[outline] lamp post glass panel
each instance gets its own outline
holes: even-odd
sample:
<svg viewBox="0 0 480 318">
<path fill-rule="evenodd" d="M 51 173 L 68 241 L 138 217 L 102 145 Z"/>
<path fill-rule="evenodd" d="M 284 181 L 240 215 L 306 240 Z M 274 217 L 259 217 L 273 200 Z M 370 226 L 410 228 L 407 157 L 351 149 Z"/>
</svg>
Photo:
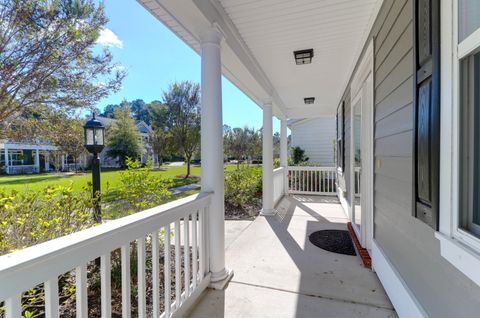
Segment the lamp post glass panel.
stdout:
<svg viewBox="0 0 480 318">
<path fill-rule="evenodd" d="M 104 146 L 104 138 L 105 126 L 99 121 L 95 118 L 95 114 L 93 114 L 93 117 L 85 123 L 84 127 L 84 131 L 85 147 L 89 152 L 93 154 L 92 163 L 92 184 L 93 196 L 95 199 L 95 206 L 94 217 L 95 221 L 100 222 L 101 220 L 100 193 L 101 195 L 100 178 L 100 161 L 99 154 L 103 150 Z"/>
</svg>

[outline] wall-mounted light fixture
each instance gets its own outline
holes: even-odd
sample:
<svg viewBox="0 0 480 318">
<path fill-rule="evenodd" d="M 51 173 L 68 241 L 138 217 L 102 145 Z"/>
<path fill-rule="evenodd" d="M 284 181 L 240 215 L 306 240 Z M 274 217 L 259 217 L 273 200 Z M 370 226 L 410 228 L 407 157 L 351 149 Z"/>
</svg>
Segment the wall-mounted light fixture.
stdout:
<svg viewBox="0 0 480 318">
<path fill-rule="evenodd" d="M 313 49 L 305 49 L 307 50 L 302 50 L 294 51 L 294 55 L 295 61 L 297 65 L 310 64 L 314 55 L 313 53 Z"/>
<path fill-rule="evenodd" d="M 304 98 L 304 100 L 305 104 L 313 104 L 315 100 L 315 97 L 308 97 Z"/>
</svg>

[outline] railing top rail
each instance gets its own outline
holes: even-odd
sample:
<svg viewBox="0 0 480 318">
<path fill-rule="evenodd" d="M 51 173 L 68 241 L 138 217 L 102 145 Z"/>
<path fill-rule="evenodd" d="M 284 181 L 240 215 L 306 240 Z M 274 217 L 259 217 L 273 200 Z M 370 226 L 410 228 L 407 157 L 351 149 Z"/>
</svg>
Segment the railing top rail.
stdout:
<svg viewBox="0 0 480 318">
<path fill-rule="evenodd" d="M 277 174 L 282 173 L 285 169 L 284 167 L 280 167 L 273 170 L 274 175 Z"/>
<path fill-rule="evenodd" d="M 8 291 L 0 287 L 0 301 L 13 294 L 17 294 L 49 279 L 69 271 L 77 266 L 93 259 L 131 242 L 197 210 L 209 205 L 212 192 L 202 192 L 137 213 L 65 236 L 23 249 L 0 257 L 0 281 L 3 286 L 9 286 Z"/>
<path fill-rule="evenodd" d="M 293 171 L 291 170 L 298 171 L 336 171 L 336 167 L 332 167 L 316 166 L 288 166 L 288 170 Z"/>
</svg>

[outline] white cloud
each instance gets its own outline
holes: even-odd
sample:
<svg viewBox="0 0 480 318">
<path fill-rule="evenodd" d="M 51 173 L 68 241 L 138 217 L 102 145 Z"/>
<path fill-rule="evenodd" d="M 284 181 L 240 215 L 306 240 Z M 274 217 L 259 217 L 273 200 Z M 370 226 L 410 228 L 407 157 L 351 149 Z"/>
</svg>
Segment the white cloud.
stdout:
<svg viewBox="0 0 480 318">
<path fill-rule="evenodd" d="M 121 64 L 117 64 L 119 63 L 115 64 L 113 67 L 113 70 L 118 71 L 124 71 L 126 69 L 125 66 L 124 66 Z"/>
<path fill-rule="evenodd" d="M 97 43 L 105 46 L 112 47 L 123 48 L 123 42 L 114 32 L 107 28 L 105 28 L 100 31 L 100 35 L 98 39 L 97 38 Z"/>
</svg>

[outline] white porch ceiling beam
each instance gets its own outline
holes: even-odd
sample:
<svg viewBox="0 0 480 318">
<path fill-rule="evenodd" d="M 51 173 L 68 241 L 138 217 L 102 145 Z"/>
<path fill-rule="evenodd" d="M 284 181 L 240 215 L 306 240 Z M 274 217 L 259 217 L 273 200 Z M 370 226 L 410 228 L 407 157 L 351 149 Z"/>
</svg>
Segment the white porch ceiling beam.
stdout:
<svg viewBox="0 0 480 318">
<path fill-rule="evenodd" d="M 278 114 L 278 110 L 274 109 L 274 116 L 284 117 L 285 105 L 274 88 L 274 87 L 251 52 L 233 23 L 218 0 L 193 0 L 195 4 L 207 19 L 213 24 L 217 24 L 224 34 L 226 44 L 232 49 L 243 64 L 247 68 L 251 74 L 258 82 L 272 100 L 273 104 L 279 108 L 281 114 Z M 257 101 L 260 107 L 264 106 Z"/>
</svg>

